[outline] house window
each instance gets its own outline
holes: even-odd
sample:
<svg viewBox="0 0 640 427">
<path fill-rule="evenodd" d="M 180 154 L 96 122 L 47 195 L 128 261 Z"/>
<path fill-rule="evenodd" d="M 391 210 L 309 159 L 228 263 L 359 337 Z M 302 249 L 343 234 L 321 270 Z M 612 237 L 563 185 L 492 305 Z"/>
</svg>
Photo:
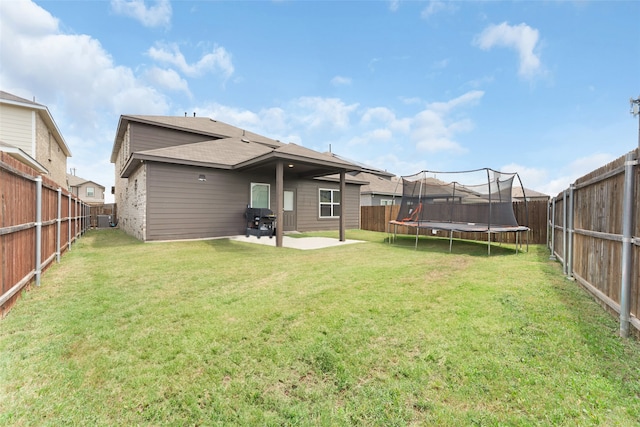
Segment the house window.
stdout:
<svg viewBox="0 0 640 427">
<path fill-rule="evenodd" d="M 380 205 L 394 205 L 394 200 L 392 199 L 381 199 L 380 201 Z"/>
<path fill-rule="evenodd" d="M 95 192 L 94 187 L 86 187 L 86 196 L 89 197 L 93 197 L 95 196 Z"/>
<path fill-rule="evenodd" d="M 339 217 L 341 213 L 341 208 L 340 203 L 341 199 L 339 190 L 325 189 L 319 189 L 319 214 L 320 218 L 332 218 Z"/>
<path fill-rule="evenodd" d="M 253 208 L 270 208 L 270 185 L 262 183 L 251 183 L 251 195 L 250 206 Z"/>
</svg>

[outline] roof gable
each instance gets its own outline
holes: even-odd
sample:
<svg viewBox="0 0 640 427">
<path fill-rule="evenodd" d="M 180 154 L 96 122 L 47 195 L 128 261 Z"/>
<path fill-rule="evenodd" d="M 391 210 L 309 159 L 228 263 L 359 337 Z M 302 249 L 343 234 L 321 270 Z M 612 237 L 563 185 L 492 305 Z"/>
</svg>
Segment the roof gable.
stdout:
<svg viewBox="0 0 640 427">
<path fill-rule="evenodd" d="M 145 115 L 122 115 L 119 121 L 111 157 L 111 162 L 114 163 L 128 125 L 131 122 L 142 123 L 159 127 L 197 134 L 210 137 L 214 139 L 234 138 L 243 139 L 275 148 L 284 145 L 282 142 L 233 126 L 223 122 L 206 117 L 159 116 Z"/>
<path fill-rule="evenodd" d="M 66 173 L 67 181 L 70 187 L 79 187 L 85 184 L 89 184 L 91 183 L 98 187 L 104 189 L 105 187 L 93 181 L 85 179 L 75 175 L 70 174 Z"/>
<path fill-rule="evenodd" d="M 55 139 L 65 155 L 68 157 L 72 157 L 70 150 L 47 107 L 41 104 L 17 96 L 0 90 L 0 104 L 5 104 L 21 108 L 25 108 L 37 111 L 53 135 Z"/>
<path fill-rule="evenodd" d="M 134 122 L 211 137 L 210 140 L 193 143 L 133 152 L 120 172 L 122 177 L 127 177 L 144 160 L 170 163 L 238 170 L 263 167 L 273 165 L 275 161 L 285 161 L 298 164 L 298 173 L 314 176 L 320 176 L 341 171 L 353 171 L 360 170 L 359 166 L 334 156 L 329 153 L 321 153 L 293 143 L 286 144 L 206 117 L 133 116 L 122 115 L 120 119 L 110 162 L 115 162 L 129 122 Z"/>
</svg>

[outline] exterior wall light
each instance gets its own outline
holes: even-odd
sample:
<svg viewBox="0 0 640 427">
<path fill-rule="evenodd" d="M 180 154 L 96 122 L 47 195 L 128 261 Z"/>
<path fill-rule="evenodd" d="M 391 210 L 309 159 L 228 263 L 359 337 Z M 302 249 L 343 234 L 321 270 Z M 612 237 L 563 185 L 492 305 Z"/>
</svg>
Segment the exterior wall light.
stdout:
<svg viewBox="0 0 640 427">
<path fill-rule="evenodd" d="M 206 182 L 206 176 L 204 174 L 200 174 L 198 179 L 200 180 L 198 181 L 205 182 Z"/>
</svg>

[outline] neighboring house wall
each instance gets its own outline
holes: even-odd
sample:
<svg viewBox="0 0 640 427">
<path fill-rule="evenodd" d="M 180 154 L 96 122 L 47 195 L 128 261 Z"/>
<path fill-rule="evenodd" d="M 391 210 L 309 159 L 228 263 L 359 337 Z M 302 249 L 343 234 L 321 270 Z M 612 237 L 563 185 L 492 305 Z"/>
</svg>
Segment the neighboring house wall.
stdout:
<svg viewBox="0 0 640 427">
<path fill-rule="evenodd" d="M 98 185 L 98 184 L 88 181 L 77 187 L 77 195 L 85 202 L 89 204 L 99 204 L 104 203 L 104 187 Z M 90 195 L 90 189 L 93 189 L 93 196 Z"/>
<path fill-rule="evenodd" d="M 65 189 L 67 188 L 67 181 L 66 177 L 67 165 L 67 157 L 43 120 L 40 115 L 34 112 L 35 119 L 36 139 L 36 148 L 35 159 L 41 164 L 46 167 L 49 172 L 50 177 Z"/>
<path fill-rule="evenodd" d="M 360 200 L 361 206 L 372 206 L 389 205 L 394 204 L 399 205 L 401 202 L 401 197 L 390 195 L 382 195 L 366 193 L 367 194 L 361 194 Z"/>
<path fill-rule="evenodd" d="M 66 172 L 67 168 L 67 157 L 45 122 L 37 111 L 28 108 L 5 104 L 0 104 L 0 140 L 19 148 L 37 161 L 49 171 L 49 177 L 63 188 L 67 188 Z"/>
<path fill-rule="evenodd" d="M 0 140 L 19 148 L 32 157 L 35 158 L 34 148 L 35 140 L 33 132 L 36 113 L 27 109 L 5 104 L 0 104 Z"/>
</svg>

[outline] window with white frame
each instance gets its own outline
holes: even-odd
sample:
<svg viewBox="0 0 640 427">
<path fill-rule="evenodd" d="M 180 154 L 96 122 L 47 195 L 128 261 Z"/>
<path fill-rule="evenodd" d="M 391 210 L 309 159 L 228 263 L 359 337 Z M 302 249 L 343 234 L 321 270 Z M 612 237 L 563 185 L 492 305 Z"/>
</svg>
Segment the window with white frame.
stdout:
<svg viewBox="0 0 640 427">
<path fill-rule="evenodd" d="M 392 199 L 380 199 L 380 205 L 394 205 L 394 200 Z"/>
<path fill-rule="evenodd" d="M 86 187 L 86 196 L 89 197 L 94 197 L 95 195 L 95 191 L 94 187 Z"/>
<path fill-rule="evenodd" d="M 332 189 L 319 189 L 319 218 L 333 218 L 341 216 L 341 204 L 340 206 L 341 198 L 340 191 Z"/>
<path fill-rule="evenodd" d="M 251 195 L 250 206 L 253 208 L 270 208 L 270 185 L 262 183 L 251 183 Z"/>
</svg>

